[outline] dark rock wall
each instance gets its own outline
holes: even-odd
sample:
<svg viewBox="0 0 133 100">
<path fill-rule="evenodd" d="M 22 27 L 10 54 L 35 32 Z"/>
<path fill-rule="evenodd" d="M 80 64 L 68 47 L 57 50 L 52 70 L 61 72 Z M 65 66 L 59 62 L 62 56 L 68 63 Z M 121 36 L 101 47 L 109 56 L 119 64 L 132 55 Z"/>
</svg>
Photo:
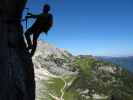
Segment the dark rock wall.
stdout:
<svg viewBox="0 0 133 100">
<path fill-rule="evenodd" d="M 0 100 L 35 100 L 35 89 L 34 72 L 32 60 L 29 55 L 29 54 L 26 50 L 26 46 L 23 37 L 23 29 L 20 23 L 21 23 L 21 19 L 22 13 L 26 3 L 26 0 L 0 0 Z"/>
</svg>

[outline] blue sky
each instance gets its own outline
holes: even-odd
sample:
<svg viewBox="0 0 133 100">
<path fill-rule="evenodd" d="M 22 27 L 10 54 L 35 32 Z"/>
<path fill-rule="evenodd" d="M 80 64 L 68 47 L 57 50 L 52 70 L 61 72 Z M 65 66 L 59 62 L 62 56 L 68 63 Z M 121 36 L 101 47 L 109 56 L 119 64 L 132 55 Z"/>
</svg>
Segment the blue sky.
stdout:
<svg viewBox="0 0 133 100">
<path fill-rule="evenodd" d="M 44 3 L 48 3 L 52 6 L 52 10 L 51 13 L 53 13 L 54 19 L 54 24 L 53 28 L 49 31 L 49 34 L 47 38 L 43 33 L 40 37 L 40 39 L 47 41 L 52 44 L 53 44 L 57 47 L 62 48 L 64 48 L 68 50 L 72 53 L 76 55 L 79 54 L 87 54 L 105 56 L 124 56 L 133 55 L 133 4 L 133 0 L 29 0 L 27 3 L 27 7 L 29 7 L 31 12 L 34 13 L 40 13 Z M 34 20 L 30 20 L 29 23 L 29 27 L 33 21 Z"/>
</svg>

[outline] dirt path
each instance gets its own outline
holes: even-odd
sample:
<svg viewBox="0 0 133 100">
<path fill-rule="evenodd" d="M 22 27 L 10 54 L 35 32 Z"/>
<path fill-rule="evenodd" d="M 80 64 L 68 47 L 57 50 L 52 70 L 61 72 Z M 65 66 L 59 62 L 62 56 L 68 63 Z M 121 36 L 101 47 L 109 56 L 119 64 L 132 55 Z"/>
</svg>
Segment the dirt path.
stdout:
<svg viewBox="0 0 133 100">
<path fill-rule="evenodd" d="M 54 76 L 54 78 L 58 78 L 62 80 L 64 82 L 64 86 L 60 89 L 61 95 L 60 97 L 54 96 L 53 94 L 49 93 L 50 96 L 55 100 L 64 100 L 64 97 L 63 99 L 65 92 L 64 91 L 67 85 L 67 83 L 65 79 L 61 76 Z"/>
</svg>

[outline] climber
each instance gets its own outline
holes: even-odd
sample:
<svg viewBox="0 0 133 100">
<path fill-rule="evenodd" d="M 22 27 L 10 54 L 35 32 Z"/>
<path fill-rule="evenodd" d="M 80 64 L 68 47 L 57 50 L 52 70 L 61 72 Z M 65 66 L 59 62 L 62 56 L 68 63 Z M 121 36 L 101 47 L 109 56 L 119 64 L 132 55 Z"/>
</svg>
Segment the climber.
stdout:
<svg viewBox="0 0 133 100">
<path fill-rule="evenodd" d="M 36 18 L 36 20 L 34 24 L 24 33 L 26 34 L 24 34 L 27 41 L 27 49 L 30 50 L 31 50 L 30 53 L 31 56 L 33 56 L 35 52 L 37 44 L 37 40 L 40 34 L 43 32 L 47 35 L 48 31 L 49 31 L 53 24 L 53 18 L 52 14 L 49 13 L 50 9 L 50 6 L 47 4 L 45 4 L 43 8 L 43 12 L 41 14 L 37 15 L 36 15 L 29 13 L 28 14 L 26 17 L 27 18 Z M 29 36 L 33 35 L 33 38 L 31 42 L 31 37 Z"/>
</svg>

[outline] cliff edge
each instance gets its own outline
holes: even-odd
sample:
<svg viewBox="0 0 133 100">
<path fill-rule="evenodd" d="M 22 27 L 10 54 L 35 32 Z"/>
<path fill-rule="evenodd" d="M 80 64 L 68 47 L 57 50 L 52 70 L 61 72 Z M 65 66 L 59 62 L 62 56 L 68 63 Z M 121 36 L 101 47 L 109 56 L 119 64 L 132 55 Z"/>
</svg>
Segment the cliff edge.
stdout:
<svg viewBox="0 0 133 100">
<path fill-rule="evenodd" d="M 23 37 L 23 29 L 20 23 L 21 23 L 21 19 L 22 13 L 24 9 L 25 3 L 26 5 L 26 0 L 20 0 L 22 1 L 14 0 L 1 0 L 0 3 L 0 100 L 35 100 L 35 89 L 34 72 L 32 60 L 29 55 L 29 54 L 26 50 L 26 46 Z"/>
</svg>

